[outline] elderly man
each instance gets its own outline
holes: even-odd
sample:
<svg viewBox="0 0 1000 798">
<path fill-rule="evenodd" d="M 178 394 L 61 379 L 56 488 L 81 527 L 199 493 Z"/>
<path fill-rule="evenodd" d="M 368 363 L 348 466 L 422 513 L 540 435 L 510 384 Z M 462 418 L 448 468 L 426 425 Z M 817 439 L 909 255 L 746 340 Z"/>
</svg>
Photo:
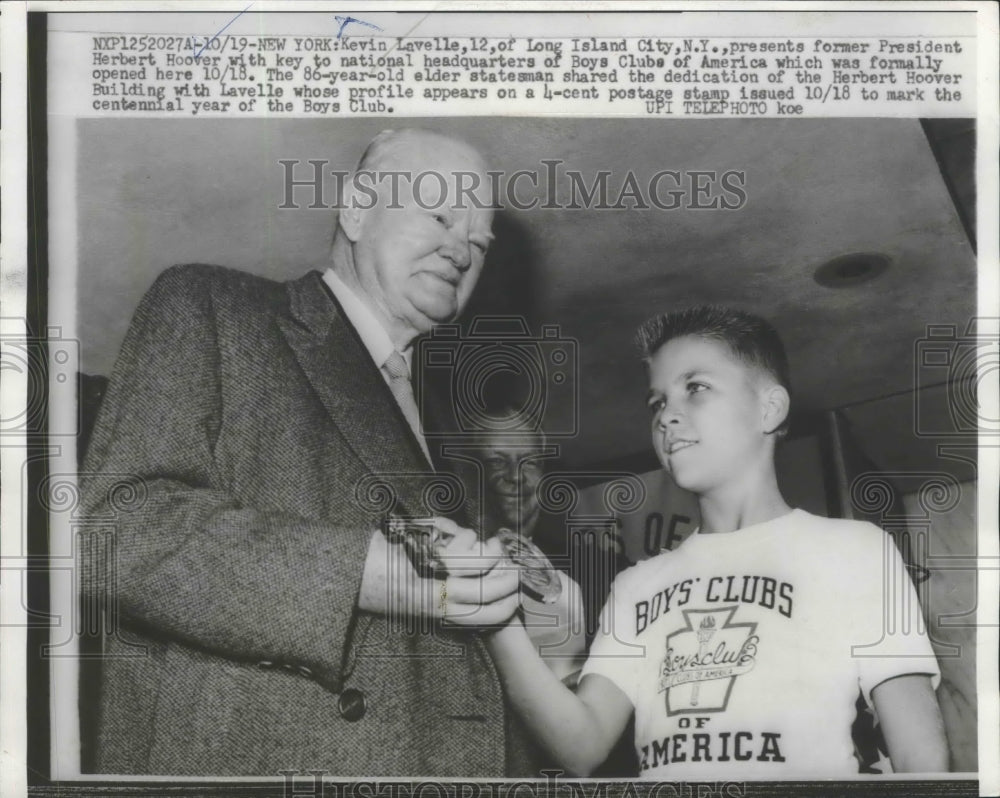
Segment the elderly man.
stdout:
<svg viewBox="0 0 1000 798">
<path fill-rule="evenodd" d="M 371 143 L 345 192 L 328 269 L 284 284 L 215 266 L 177 266 L 161 275 L 139 306 L 121 350 L 80 479 L 86 517 L 109 547 L 90 550 L 84 583 L 113 600 L 122 624 L 106 642 L 95 770 L 106 773 L 276 776 L 282 771 L 322 771 L 334 776 L 502 776 L 522 770 L 506 737 L 502 691 L 476 628 L 506 616 L 517 601 L 517 572 L 496 567 L 500 546 L 442 518 L 436 524 L 452 536 L 441 558 L 455 566 L 445 580 L 417 574 L 403 549 L 378 531 L 383 515 L 428 516 L 426 481 L 435 479 L 408 380 L 412 340 L 461 312 L 478 278 L 491 237 L 492 210 L 462 187 L 485 185 L 483 160 L 470 146 L 435 133 L 408 130 L 382 133 Z M 415 181 L 416 170 L 444 178 Z M 403 179 L 381 180 L 381 173 L 404 174 Z M 94 569 L 102 561 L 114 563 L 108 572 Z"/>
</svg>

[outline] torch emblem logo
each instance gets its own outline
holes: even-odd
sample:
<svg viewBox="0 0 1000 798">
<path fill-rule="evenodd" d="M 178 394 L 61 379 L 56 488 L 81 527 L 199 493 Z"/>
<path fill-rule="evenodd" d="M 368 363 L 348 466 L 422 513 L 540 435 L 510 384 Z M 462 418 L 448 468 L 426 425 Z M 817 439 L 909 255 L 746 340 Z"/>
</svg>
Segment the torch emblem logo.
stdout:
<svg viewBox="0 0 1000 798">
<path fill-rule="evenodd" d="M 666 655 L 661 666 L 659 691 L 665 693 L 666 710 L 669 715 L 687 712 L 716 712 L 725 710 L 736 679 L 755 667 L 759 637 L 755 633 L 756 623 L 730 623 L 737 610 L 737 605 L 714 610 L 682 610 L 686 626 L 666 636 Z"/>
<path fill-rule="evenodd" d="M 697 632 L 697 636 L 699 647 L 698 653 L 699 661 L 703 661 L 705 656 L 708 652 L 708 646 L 715 632 L 715 618 L 711 615 L 706 615 L 701 621 Z M 698 702 L 700 682 L 693 682 L 690 703 L 691 706 L 697 706 Z"/>
</svg>

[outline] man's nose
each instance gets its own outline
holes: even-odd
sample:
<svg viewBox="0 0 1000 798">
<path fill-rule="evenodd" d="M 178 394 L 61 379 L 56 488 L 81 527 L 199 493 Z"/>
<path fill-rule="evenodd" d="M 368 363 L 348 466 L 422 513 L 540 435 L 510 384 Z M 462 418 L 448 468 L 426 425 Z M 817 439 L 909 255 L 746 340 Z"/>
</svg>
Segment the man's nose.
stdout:
<svg viewBox="0 0 1000 798">
<path fill-rule="evenodd" d="M 442 255 L 452 262 L 459 271 L 464 272 L 470 268 L 472 258 L 470 240 L 459 230 L 450 230 L 447 235 L 447 239 L 439 250 Z"/>
<path fill-rule="evenodd" d="M 666 430 L 670 424 L 677 424 L 680 420 L 681 412 L 676 403 L 664 403 L 664 405 L 660 410 L 657 417 L 657 426 L 659 429 Z"/>
<path fill-rule="evenodd" d="M 509 485 L 516 486 L 521 482 L 519 466 L 516 462 L 506 462 L 503 466 L 500 473 L 502 481 Z"/>
</svg>

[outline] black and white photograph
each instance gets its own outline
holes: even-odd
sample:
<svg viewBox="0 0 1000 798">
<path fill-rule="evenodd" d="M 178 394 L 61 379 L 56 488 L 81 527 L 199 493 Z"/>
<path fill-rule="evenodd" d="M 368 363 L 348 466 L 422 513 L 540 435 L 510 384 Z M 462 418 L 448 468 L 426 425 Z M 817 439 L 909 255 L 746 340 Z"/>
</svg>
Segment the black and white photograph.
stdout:
<svg viewBox="0 0 1000 798">
<path fill-rule="evenodd" d="M 28 5 L 27 274 L 5 274 L 4 371 L 27 383 L 22 407 L 4 391 L 4 649 L 19 645 L 18 677 L 4 659 L 6 736 L 13 683 L 21 692 L 21 757 L 12 793 L 102 795 L 124 787 L 154 795 L 204 788 L 205 794 L 318 795 L 458 795 L 625 790 L 658 795 L 987 795 L 997 773 L 996 497 L 998 352 L 996 174 L 996 100 L 980 84 L 996 80 L 996 35 L 979 29 L 997 9 L 919 10 L 781 14 L 770 33 L 761 14 L 665 7 L 661 13 L 424 13 L 237 5 L 171 13 L 71 13 Z"/>
</svg>

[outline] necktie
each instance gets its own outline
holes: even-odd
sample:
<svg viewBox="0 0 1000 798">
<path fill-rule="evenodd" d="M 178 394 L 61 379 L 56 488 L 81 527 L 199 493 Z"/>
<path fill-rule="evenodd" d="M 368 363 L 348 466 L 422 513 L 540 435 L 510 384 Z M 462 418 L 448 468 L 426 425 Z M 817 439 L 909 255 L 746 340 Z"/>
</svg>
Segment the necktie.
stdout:
<svg viewBox="0 0 1000 798">
<path fill-rule="evenodd" d="M 389 378 L 388 385 L 397 403 L 429 462 L 431 462 L 430 454 L 426 442 L 422 433 L 419 413 L 414 396 L 408 367 L 402 354 L 397 351 L 393 351 L 383 364 L 382 369 Z"/>
</svg>

